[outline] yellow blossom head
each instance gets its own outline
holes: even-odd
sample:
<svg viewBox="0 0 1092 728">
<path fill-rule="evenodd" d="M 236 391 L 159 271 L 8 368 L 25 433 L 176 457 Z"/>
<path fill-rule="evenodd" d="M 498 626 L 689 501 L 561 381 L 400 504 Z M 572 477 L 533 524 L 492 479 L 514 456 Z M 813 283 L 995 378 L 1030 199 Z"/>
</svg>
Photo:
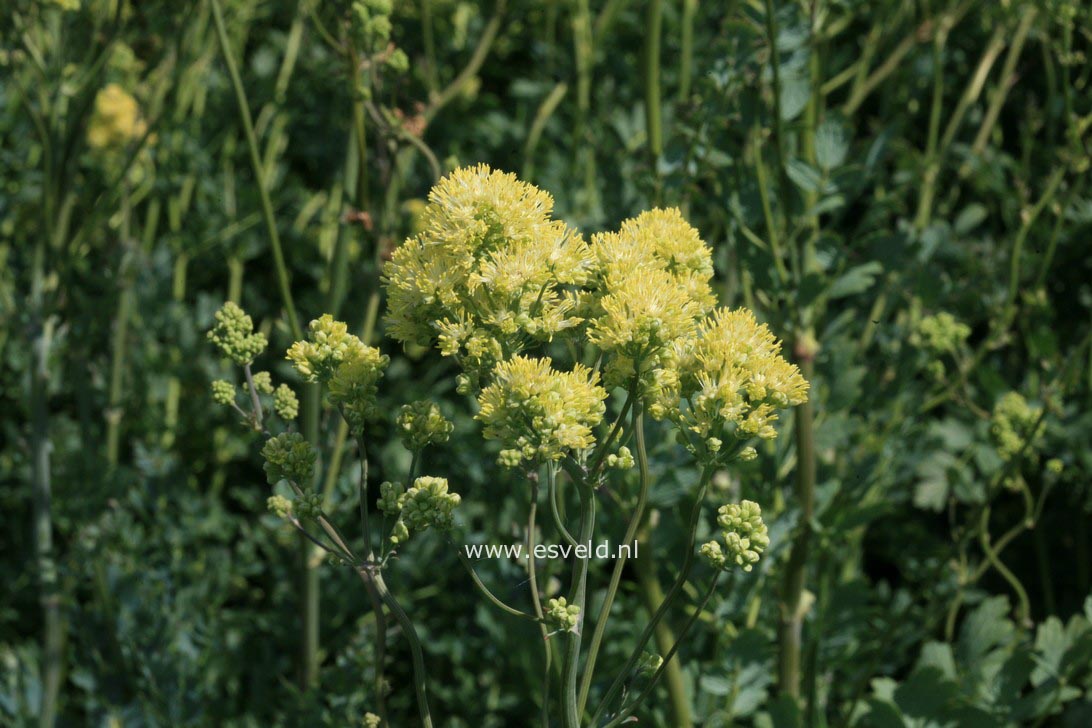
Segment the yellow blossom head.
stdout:
<svg viewBox="0 0 1092 728">
<path fill-rule="evenodd" d="M 517 356 L 498 365 L 494 371 L 492 383 L 481 392 L 478 399 L 480 409 L 475 418 L 484 423 L 484 437 L 500 440 L 504 447 L 501 458 L 503 464 L 513 467 L 522 461 L 537 462 L 561 459 L 565 454 L 589 449 L 595 441 L 592 429 L 602 421 L 606 391 L 598 385 L 598 374 L 578 363 L 570 373 L 553 369 L 551 359 Z"/>
<path fill-rule="evenodd" d="M 695 337 L 680 348 L 680 376 L 678 393 L 689 406 L 676 408 L 677 401 L 666 398 L 660 402 L 664 413 L 703 441 L 731 434 L 740 440 L 756 437 L 771 439 L 777 436 L 772 423 L 777 420 L 777 410 L 807 402 L 809 385 L 797 368 L 781 356 L 781 345 L 765 324 L 759 324 L 750 310 L 719 308 L 701 324 Z"/>
<path fill-rule="evenodd" d="M 396 250 L 384 273 L 388 297 L 387 319 L 390 335 L 404 342 L 426 345 L 435 341 L 444 355 L 456 357 L 462 366 L 476 377 L 533 342 L 544 342 L 579 325 L 574 288 L 586 282 L 591 267 L 589 251 L 581 236 L 562 222 L 551 218 L 553 200 L 547 193 L 510 175 L 480 165 L 457 169 L 434 186 L 421 217 L 421 232 Z"/>
<path fill-rule="evenodd" d="M 87 135 L 88 143 L 94 149 L 103 150 L 120 148 L 143 135 L 148 127 L 141 117 L 139 105 L 136 100 L 116 83 L 110 83 L 96 94 L 93 113 L 89 123 Z"/>
</svg>

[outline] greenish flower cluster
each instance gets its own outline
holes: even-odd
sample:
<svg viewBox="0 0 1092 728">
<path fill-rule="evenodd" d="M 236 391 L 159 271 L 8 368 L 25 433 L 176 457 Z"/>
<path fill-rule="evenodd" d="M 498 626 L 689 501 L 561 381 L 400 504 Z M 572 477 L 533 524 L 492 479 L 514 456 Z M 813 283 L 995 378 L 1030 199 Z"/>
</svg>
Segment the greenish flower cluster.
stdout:
<svg viewBox="0 0 1092 728">
<path fill-rule="evenodd" d="M 403 406 L 397 418 L 397 425 L 404 447 L 413 452 L 419 451 L 430 445 L 447 442 L 454 427 L 453 423 L 445 418 L 437 405 L 429 400 L 421 400 Z"/>
<path fill-rule="evenodd" d="M 926 316 L 921 319 L 915 328 L 912 343 L 925 349 L 933 354 L 954 354 L 970 335 L 971 331 L 969 326 L 959 321 L 951 314 L 947 312 L 941 312 L 935 315 Z"/>
<path fill-rule="evenodd" d="M 271 374 L 265 371 L 253 373 L 252 380 L 256 391 L 263 394 L 272 394 L 274 390 Z"/>
<path fill-rule="evenodd" d="M 553 631 L 574 631 L 579 623 L 580 606 L 568 604 L 565 597 L 549 598 L 544 613 L 544 619 L 548 627 Z"/>
<path fill-rule="evenodd" d="M 293 501 L 285 496 L 279 495 L 272 495 L 267 500 L 267 507 L 270 512 L 281 518 L 287 518 L 293 514 Z"/>
<path fill-rule="evenodd" d="M 367 711 L 363 719 L 363 728 L 380 728 L 382 721 L 381 716 Z"/>
<path fill-rule="evenodd" d="M 500 440 L 504 447 L 500 460 L 502 465 L 513 467 L 523 461 L 542 462 L 561 459 L 565 454 L 590 448 L 596 442 L 591 429 L 600 423 L 605 409 L 606 391 L 598 385 L 598 374 L 578 363 L 570 373 L 553 369 L 551 360 L 517 356 L 498 365 L 494 373 L 493 383 L 482 391 L 478 399 L 481 408 L 475 418 L 484 423 L 484 437 Z"/>
<path fill-rule="evenodd" d="M 392 530 L 391 541 L 396 544 L 404 542 L 413 532 L 420 532 L 433 528 L 442 531 L 450 530 L 454 522 L 454 511 L 462 499 L 458 494 L 449 491 L 448 481 L 443 477 L 421 476 L 416 479 L 413 486 L 403 492 L 402 484 L 386 482 L 381 485 L 378 506 L 381 511 L 389 515 L 397 515 L 398 519 Z"/>
<path fill-rule="evenodd" d="M 715 568 L 725 570 L 734 565 L 742 567 L 744 571 L 750 571 L 769 544 L 767 527 L 762 519 L 760 506 L 753 501 L 745 500 L 738 504 L 730 504 L 719 507 L 717 521 L 722 530 L 723 546 L 718 541 L 710 541 L 702 545 L 700 552 L 703 558 Z"/>
<path fill-rule="evenodd" d="M 287 480 L 302 486 L 310 485 L 316 460 L 316 452 L 299 433 L 292 432 L 279 434 L 267 440 L 261 452 L 265 461 L 264 468 L 269 482 L 272 486 L 282 480 Z"/>
<path fill-rule="evenodd" d="M 235 401 L 236 391 L 235 385 L 225 380 L 214 380 L 211 385 L 212 398 L 217 404 L 226 405 L 230 405 Z"/>
<path fill-rule="evenodd" d="M 359 47 L 369 54 L 374 54 L 389 67 L 396 72 L 403 72 L 408 69 L 408 58 L 402 49 L 390 48 L 390 39 L 393 28 L 391 20 L 392 6 L 391 0 L 358 0 L 351 5 L 351 21 L 350 26 Z"/>
<path fill-rule="evenodd" d="M 228 302 L 214 315 L 215 323 L 208 333 L 208 340 L 218 347 L 223 355 L 240 365 L 248 365 L 265 350 L 268 342 L 264 334 L 254 331 L 252 319 L 239 306 L 232 302 Z"/>
<path fill-rule="evenodd" d="M 625 470 L 632 469 L 635 464 L 635 460 L 629 448 L 625 446 L 621 446 L 618 450 L 617 454 L 611 454 L 607 456 L 606 461 L 609 467 L 621 470 Z"/>
<path fill-rule="evenodd" d="M 287 384 L 280 384 L 273 393 L 273 403 L 274 409 L 278 416 L 287 421 L 294 420 L 298 414 L 298 400 L 293 390 Z"/>
<path fill-rule="evenodd" d="M 367 421 L 374 419 L 377 414 L 376 405 L 377 384 L 389 362 L 389 358 L 374 347 L 365 345 L 357 336 L 348 333 L 346 324 L 335 320 L 328 313 L 310 323 L 308 339 L 294 342 L 286 355 L 297 370 L 307 381 L 324 383 L 328 386 L 329 401 L 340 410 L 355 435 L 361 433 Z"/>
<path fill-rule="evenodd" d="M 1003 460 L 1008 461 L 1021 455 L 1030 460 L 1035 460 L 1037 456 L 1036 449 L 1042 438 L 1034 432 L 1042 414 L 1042 408 L 1031 406 L 1023 396 L 1017 392 L 1009 392 L 1000 398 L 993 409 L 990 428 L 990 434 L 998 453 Z"/>
</svg>

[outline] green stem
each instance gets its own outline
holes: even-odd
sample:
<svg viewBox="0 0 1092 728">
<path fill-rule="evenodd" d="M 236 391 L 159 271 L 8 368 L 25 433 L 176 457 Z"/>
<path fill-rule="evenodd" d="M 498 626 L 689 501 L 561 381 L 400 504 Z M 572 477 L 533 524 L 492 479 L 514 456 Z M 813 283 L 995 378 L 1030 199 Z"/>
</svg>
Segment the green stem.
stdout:
<svg viewBox="0 0 1092 728">
<path fill-rule="evenodd" d="M 657 203 L 660 194 L 659 161 L 663 151 L 660 76 L 660 57 L 662 18 L 662 0 L 650 0 L 646 17 L 644 55 L 644 88 L 647 138 L 653 177 L 656 182 L 656 191 Z"/>
<path fill-rule="evenodd" d="M 558 491 L 556 479 L 556 470 L 552 464 L 547 467 L 548 498 L 550 502 L 551 513 L 556 527 L 561 535 L 567 543 L 573 546 L 577 543 L 575 539 L 565 526 L 560 512 L 558 500 Z"/>
<path fill-rule="evenodd" d="M 715 574 L 709 588 L 699 604 L 685 624 L 678 637 L 667 651 L 662 663 L 650 679 L 644 689 L 635 701 L 620 711 L 604 728 L 613 728 L 621 724 L 628 716 L 632 715 L 651 694 L 662 677 L 670 672 L 668 665 L 678 661 L 674 660 L 676 653 L 689 631 L 700 617 L 716 590 L 722 572 L 718 570 Z"/>
<path fill-rule="evenodd" d="M 601 607 L 598 613 L 580 686 L 578 714 L 583 715 L 594 674 L 594 668 L 612 606 L 616 596 L 628 555 L 619 555 L 616 560 L 609 584 Z M 650 484 L 649 467 L 643 425 L 643 413 L 634 407 L 632 417 L 636 440 L 636 446 L 639 475 L 638 499 L 628 524 L 622 543 L 627 545 L 633 542 L 644 515 Z"/>
<path fill-rule="evenodd" d="M 794 700 L 799 700 L 801 642 L 804 611 L 803 596 L 814 512 L 816 476 L 816 461 L 814 447 L 814 431 L 813 396 L 797 408 L 795 414 L 795 429 L 797 452 L 796 496 L 800 507 L 800 516 L 787 564 L 781 604 L 779 640 L 779 669 L 780 691 Z M 801 356 L 799 362 L 801 373 L 810 382 L 814 374 L 814 362 L 811 356 Z"/>
<path fill-rule="evenodd" d="M 263 217 L 272 249 L 280 293 L 286 310 L 290 331 L 295 340 L 303 339 L 303 332 L 291 292 L 287 268 L 282 249 L 259 148 L 245 91 L 230 45 L 219 0 L 211 0 L 216 29 L 222 55 L 228 70 L 235 95 L 240 119 L 244 129 L 256 186 L 259 192 Z"/>
<path fill-rule="evenodd" d="M 580 546 L 586 548 L 590 542 L 594 531 L 595 509 L 596 502 L 594 492 L 583 484 L 578 484 L 580 496 L 580 523 L 579 538 L 570 588 L 570 604 L 580 607 L 577 626 L 568 634 L 567 650 L 564 659 L 562 680 L 563 688 L 563 722 L 566 728 L 579 728 L 581 715 L 578 707 L 577 684 L 582 629 L 585 622 L 587 573 L 590 553 L 582 553 Z"/>
<path fill-rule="evenodd" d="M 538 473 L 531 472 L 529 480 L 532 484 L 527 529 L 527 567 L 534 612 L 539 624 L 544 653 L 543 679 L 541 701 L 541 717 L 543 728 L 549 728 L 549 716 L 550 672 L 552 664 L 552 649 L 548 638 L 550 634 L 545 623 L 538 583 L 536 562 L 534 557 L 536 542 L 536 521 L 539 486 Z"/>
<path fill-rule="evenodd" d="M 1018 605 L 1016 617 L 1022 626 L 1031 627 L 1030 612 L 1030 602 L 1026 590 L 1023 585 L 1013 572 L 1002 562 L 998 553 L 992 544 L 989 529 L 990 508 L 988 504 L 983 510 L 978 529 L 979 540 L 989 563 L 1009 584 L 1017 595 Z"/>
<path fill-rule="evenodd" d="M 683 103 L 689 98 L 692 78 L 693 58 L 693 42 L 695 18 L 698 4 L 697 0 L 683 0 L 681 27 L 681 40 L 679 74 L 678 100 Z"/>
<path fill-rule="evenodd" d="M 402 631 L 410 646 L 414 680 L 415 695 L 422 728 L 432 728 L 432 721 L 427 698 L 427 678 L 420 639 L 412 622 L 386 585 L 379 571 L 368 572 L 361 570 L 360 575 L 365 583 L 372 582 L 377 593 L 401 627 Z"/>
<path fill-rule="evenodd" d="M 31 448 L 34 536 L 44 630 L 40 679 L 42 684 L 39 711 L 39 726 L 52 728 L 56 718 L 63 666 L 64 628 L 60 608 L 60 593 L 52 540 L 51 450 L 48 400 L 50 351 L 54 324 L 45 313 L 45 239 L 39 239 L 34 250 L 31 297 L 33 367 L 31 372 L 29 399 L 31 420 L 30 437 Z"/>
<path fill-rule="evenodd" d="M 107 401 L 106 418 L 107 425 L 106 440 L 106 458 L 109 471 L 113 471 L 117 467 L 120 437 L 120 428 L 122 416 L 122 399 L 124 379 L 124 368 L 128 334 L 128 326 L 132 305 L 131 245 L 130 241 L 131 217 L 130 195 L 127 188 L 122 197 L 121 248 L 121 262 L 119 266 L 119 293 L 117 307 L 115 314 L 110 369 L 110 381 Z"/>
<path fill-rule="evenodd" d="M 637 589 L 646 610 L 650 615 L 656 616 L 668 601 L 665 597 L 656 572 L 656 562 L 652 557 L 651 534 L 646 523 L 639 537 L 639 547 L 645 552 L 645 557 L 636 561 Z M 692 724 L 689 698 L 687 694 L 679 660 L 670 655 L 665 657 L 662 667 L 666 680 L 672 718 L 672 725 L 678 728 L 689 728 Z M 659 654 L 668 653 L 676 638 L 669 624 L 661 619 L 656 622 L 653 634 Z"/>
<path fill-rule="evenodd" d="M 451 542 L 451 544 L 455 549 L 461 563 L 482 595 L 492 604 L 501 610 L 513 616 L 538 622 L 538 617 L 522 611 L 507 604 L 493 593 L 484 583 L 476 572 L 472 564 L 462 548 Z"/>
<path fill-rule="evenodd" d="M 693 563 L 697 529 L 704 499 L 713 470 L 707 467 L 702 474 L 694 504 L 690 516 L 685 554 L 676 580 L 638 639 L 633 651 L 606 694 L 597 707 L 590 722 L 591 725 L 597 725 L 600 719 L 613 701 L 617 698 L 641 656 L 648 641 L 653 635 L 656 628 L 683 589 Z M 641 564 L 642 560 L 638 558 L 637 563 Z"/>
<path fill-rule="evenodd" d="M 1002 107 L 1014 82 L 1017 62 L 1037 12 L 1036 8 L 1030 5 L 1025 7 L 1024 13 L 1015 32 L 1003 66 L 1000 78 L 978 132 L 972 145 L 972 156 L 980 156 L 984 151 L 989 137 L 998 119 Z"/>
</svg>

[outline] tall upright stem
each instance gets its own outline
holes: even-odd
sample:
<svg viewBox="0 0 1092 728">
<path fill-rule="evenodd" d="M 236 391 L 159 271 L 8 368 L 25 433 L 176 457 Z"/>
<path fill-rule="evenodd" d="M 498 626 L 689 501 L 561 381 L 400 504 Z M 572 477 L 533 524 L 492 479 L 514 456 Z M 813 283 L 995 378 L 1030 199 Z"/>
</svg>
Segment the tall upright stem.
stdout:
<svg viewBox="0 0 1092 728">
<path fill-rule="evenodd" d="M 577 687 L 577 679 L 581 641 L 581 634 L 585 620 L 587 571 L 590 554 L 577 552 L 570 589 L 571 598 L 570 603 L 579 607 L 578 623 L 573 631 L 568 634 L 567 650 L 564 658 L 563 671 L 563 715 L 565 728 L 579 728 L 581 717 L 578 704 Z M 578 487 L 580 498 L 580 527 L 578 539 L 578 547 L 587 548 L 594 531 L 595 509 L 595 493 L 582 482 Z"/>
<path fill-rule="evenodd" d="M 624 568 L 629 554 L 616 558 L 610 581 L 597 617 L 581 683 L 579 697 L 579 713 L 583 715 L 594 674 L 594 668 L 612 606 L 618 590 Z M 626 530 L 622 543 L 628 547 L 634 540 L 644 515 L 650 484 L 649 468 L 643 423 L 643 414 L 639 407 L 633 407 L 633 426 L 635 434 L 639 477 L 638 499 Z M 627 404 L 633 399 L 632 394 Z"/>
<path fill-rule="evenodd" d="M 814 446 L 814 416 L 812 400 L 807 401 L 795 410 L 795 433 L 797 450 L 796 495 L 800 510 L 799 521 L 792 545 L 786 571 L 781 604 L 779 643 L 780 653 L 779 668 L 780 690 L 784 694 L 798 700 L 800 693 L 800 677 L 802 625 L 804 617 L 803 596 L 811 535 L 811 524 L 814 514 L 816 475 L 816 464 Z M 811 382 L 814 372 L 814 355 L 811 350 L 801 351 L 804 347 L 798 346 L 797 358 L 803 377 Z"/>
<path fill-rule="evenodd" d="M 662 15 L 662 7 L 661 0 L 650 0 L 646 18 L 644 54 L 644 84 L 647 140 L 653 177 L 656 181 L 656 198 L 660 197 L 660 183 L 658 169 L 658 163 L 663 151 L 660 75 L 660 58 Z"/>
<path fill-rule="evenodd" d="M 33 361 L 30 385 L 31 447 L 34 536 L 44 626 L 39 724 L 43 728 L 52 728 L 55 722 L 63 665 L 64 628 L 61 620 L 59 583 L 53 550 L 51 508 L 51 443 L 49 429 L 48 395 L 49 361 L 52 333 L 52 323 L 45 312 L 45 267 L 46 241 L 41 237 L 35 246 L 32 277 L 31 306 L 32 315 L 31 326 Z"/>
</svg>

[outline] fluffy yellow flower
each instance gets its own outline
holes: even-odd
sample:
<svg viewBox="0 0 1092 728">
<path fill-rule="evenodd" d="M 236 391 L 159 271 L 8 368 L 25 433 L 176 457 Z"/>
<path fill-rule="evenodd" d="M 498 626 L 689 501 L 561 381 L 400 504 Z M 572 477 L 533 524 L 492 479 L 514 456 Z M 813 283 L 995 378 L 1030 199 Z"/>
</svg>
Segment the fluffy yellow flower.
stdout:
<svg viewBox="0 0 1092 728">
<path fill-rule="evenodd" d="M 750 310 L 719 308 L 700 326 L 696 337 L 682 350 L 680 368 L 680 392 L 690 405 L 684 409 L 675 409 L 676 403 L 667 398 L 659 403 L 667 415 L 704 440 L 733 432 L 739 438 L 761 437 L 768 440 L 777 436 L 772 424 L 777 418 L 777 410 L 807 402 L 809 385 L 796 367 L 781 356 L 781 345 L 765 324 L 759 324 Z"/>
<path fill-rule="evenodd" d="M 677 379 L 674 350 L 680 342 L 693 336 L 699 321 L 714 306 L 715 298 L 709 283 L 713 272 L 710 249 L 676 209 L 653 209 L 624 222 L 618 232 L 594 236 L 591 246 L 596 268 L 582 311 L 589 320 L 588 339 L 612 355 L 605 366 L 605 381 L 612 386 L 624 386 L 632 381 L 636 367 L 640 367 L 638 382 L 642 395 L 656 398 Z"/>
<path fill-rule="evenodd" d="M 121 147 L 142 136 L 148 127 L 141 117 L 139 106 L 136 100 L 116 83 L 110 83 L 96 94 L 92 117 L 89 123 L 87 135 L 88 143 L 92 148 L 101 150 Z"/>
<path fill-rule="evenodd" d="M 587 282 L 591 267 L 590 251 L 579 234 L 560 221 L 551 219 L 553 201 L 549 194 L 508 174 L 481 165 L 458 169 L 434 186 L 420 220 L 422 231 L 395 251 L 384 275 L 388 296 L 388 330 L 395 339 L 425 345 L 437 340 L 442 354 L 457 357 L 464 368 L 475 375 L 488 371 L 498 360 L 519 352 L 534 341 L 544 342 L 582 323 L 576 312 L 575 288 Z"/>
<path fill-rule="evenodd" d="M 606 391 L 598 385 L 598 374 L 578 363 L 570 373 L 553 369 L 551 359 L 517 356 L 498 365 L 493 374 L 493 382 L 480 393 L 478 400 L 480 409 L 475 418 L 484 423 L 484 437 L 500 440 L 505 448 L 501 456 L 501 463 L 512 467 L 523 461 L 538 462 L 561 459 L 566 453 L 582 451 L 592 447 L 595 441 L 592 429 L 602 421 Z"/>
</svg>

